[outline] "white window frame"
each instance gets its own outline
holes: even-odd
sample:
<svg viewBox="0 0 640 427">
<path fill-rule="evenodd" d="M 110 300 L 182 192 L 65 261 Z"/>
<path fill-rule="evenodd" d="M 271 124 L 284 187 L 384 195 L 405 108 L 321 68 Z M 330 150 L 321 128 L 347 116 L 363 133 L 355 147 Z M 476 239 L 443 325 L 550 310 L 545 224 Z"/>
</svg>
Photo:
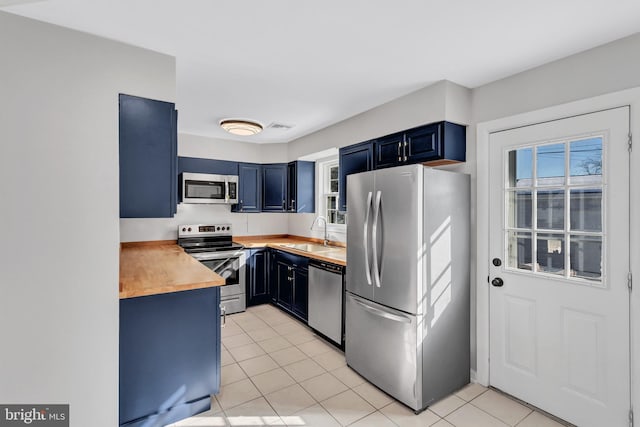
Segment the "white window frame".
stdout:
<svg viewBox="0 0 640 427">
<path fill-rule="evenodd" d="M 317 207 L 318 205 L 317 213 L 329 219 L 327 201 L 327 196 L 332 195 L 338 195 L 338 192 L 331 192 L 329 187 L 330 177 L 330 169 L 334 167 L 338 166 L 338 156 L 333 156 L 331 157 L 317 162 L 318 167 L 317 192 Z M 336 233 L 346 233 L 346 224 L 341 224 L 327 223 L 327 230 Z"/>
</svg>

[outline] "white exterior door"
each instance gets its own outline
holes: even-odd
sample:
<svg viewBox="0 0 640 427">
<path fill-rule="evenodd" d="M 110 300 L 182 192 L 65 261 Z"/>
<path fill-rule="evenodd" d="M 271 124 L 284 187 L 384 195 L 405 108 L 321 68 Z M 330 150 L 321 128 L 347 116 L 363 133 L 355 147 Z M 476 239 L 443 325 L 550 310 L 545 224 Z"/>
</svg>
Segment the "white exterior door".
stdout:
<svg viewBox="0 0 640 427">
<path fill-rule="evenodd" d="M 490 135 L 490 262 L 490 381 L 491 385 L 581 427 L 627 426 L 630 403 L 629 318 L 629 155 L 628 151 L 629 107 L 604 111 L 495 133 Z"/>
</svg>

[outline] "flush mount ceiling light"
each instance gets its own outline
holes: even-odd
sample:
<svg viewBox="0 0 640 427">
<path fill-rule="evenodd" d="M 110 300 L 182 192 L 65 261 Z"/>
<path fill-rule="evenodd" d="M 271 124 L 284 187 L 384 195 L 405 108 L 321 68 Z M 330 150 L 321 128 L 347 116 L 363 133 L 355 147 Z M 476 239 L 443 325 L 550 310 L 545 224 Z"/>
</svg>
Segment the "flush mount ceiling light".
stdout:
<svg viewBox="0 0 640 427">
<path fill-rule="evenodd" d="M 263 126 L 256 122 L 246 120 L 234 119 L 225 119 L 220 122 L 220 126 L 226 131 L 230 133 L 235 135 L 246 136 L 255 135 L 263 130 Z"/>
</svg>

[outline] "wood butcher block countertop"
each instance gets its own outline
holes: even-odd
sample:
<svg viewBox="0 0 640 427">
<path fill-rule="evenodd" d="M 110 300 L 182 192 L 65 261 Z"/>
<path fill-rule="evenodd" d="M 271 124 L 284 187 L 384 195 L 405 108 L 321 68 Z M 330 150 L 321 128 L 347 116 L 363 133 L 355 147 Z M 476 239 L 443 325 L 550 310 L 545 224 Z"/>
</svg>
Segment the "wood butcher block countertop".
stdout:
<svg viewBox="0 0 640 427">
<path fill-rule="evenodd" d="M 300 244 L 311 243 L 322 244 L 322 240 L 288 235 L 274 235 L 272 236 L 240 236 L 234 237 L 234 242 L 244 245 L 248 249 L 255 248 L 270 247 L 310 258 L 345 266 L 346 266 L 346 248 L 343 243 L 337 242 L 330 242 L 327 251 L 317 252 L 310 252 L 284 246 L 287 244 Z"/>
<path fill-rule="evenodd" d="M 223 285 L 225 282 L 223 278 L 186 253 L 174 242 L 149 242 L 127 243 L 121 244 L 120 261 L 119 295 L 121 299 L 197 289 Z"/>
</svg>

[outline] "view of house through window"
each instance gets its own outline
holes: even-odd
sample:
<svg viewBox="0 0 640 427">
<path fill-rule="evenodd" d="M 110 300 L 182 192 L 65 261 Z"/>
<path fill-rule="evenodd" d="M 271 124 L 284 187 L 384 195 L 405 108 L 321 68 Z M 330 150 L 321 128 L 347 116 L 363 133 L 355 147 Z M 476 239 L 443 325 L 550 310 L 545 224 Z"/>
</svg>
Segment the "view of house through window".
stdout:
<svg viewBox="0 0 640 427">
<path fill-rule="evenodd" d="M 325 211 L 325 216 L 327 219 L 328 224 L 345 225 L 345 214 L 338 211 L 338 184 L 339 176 L 338 161 L 336 160 L 324 163 L 323 178 L 323 187 Z"/>
<path fill-rule="evenodd" d="M 508 266 L 512 268 L 561 276 L 567 278 L 601 282 L 603 261 L 603 185 L 603 138 L 599 136 L 558 143 L 545 144 L 508 151 L 508 168 L 505 192 L 506 214 L 505 234 Z"/>
</svg>

